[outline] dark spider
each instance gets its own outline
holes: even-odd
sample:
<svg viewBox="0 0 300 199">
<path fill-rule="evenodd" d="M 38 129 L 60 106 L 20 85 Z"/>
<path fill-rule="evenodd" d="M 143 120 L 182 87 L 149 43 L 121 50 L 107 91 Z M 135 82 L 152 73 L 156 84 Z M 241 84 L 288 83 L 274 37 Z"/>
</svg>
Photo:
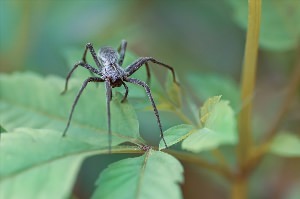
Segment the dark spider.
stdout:
<svg viewBox="0 0 300 199">
<path fill-rule="evenodd" d="M 178 84 L 176 80 L 175 75 L 174 69 L 170 66 L 158 61 L 151 57 L 141 57 L 124 69 L 121 67 L 124 59 L 127 43 L 125 40 L 122 40 L 121 44 L 117 51 L 110 47 L 103 47 L 99 49 L 98 54 L 96 54 L 94 49 L 91 43 L 87 43 L 82 59 L 79 63 L 75 64 L 71 71 L 68 74 L 66 78 L 65 88 L 62 94 L 64 94 L 67 90 L 69 78 L 78 66 L 82 66 L 90 71 L 92 75 L 97 75 L 100 77 L 90 77 L 85 80 L 74 101 L 69 117 L 67 125 L 62 135 L 65 136 L 69 127 L 72 118 L 73 112 L 81 94 L 86 87 L 89 82 L 105 82 L 106 90 L 106 99 L 108 122 L 109 144 L 109 152 L 111 149 L 112 136 L 111 133 L 111 123 L 110 102 L 112 98 L 112 88 L 119 87 L 123 85 L 126 91 L 123 98 L 121 102 L 123 102 L 126 100 L 128 93 L 128 88 L 125 82 L 127 82 L 142 86 L 145 90 L 151 102 L 157 121 L 160 131 L 160 135 L 163 140 L 166 147 L 167 145 L 163 135 L 162 128 L 160 120 L 158 111 L 154 102 L 149 86 L 144 82 L 138 79 L 130 78 L 131 75 L 138 70 L 141 66 L 145 64 L 147 73 L 147 82 L 149 82 L 150 76 L 150 72 L 148 62 L 152 62 L 158 64 L 171 70 L 173 77 L 173 81 Z M 87 50 L 89 50 L 98 68 L 94 68 L 86 62 L 86 58 Z"/>
</svg>

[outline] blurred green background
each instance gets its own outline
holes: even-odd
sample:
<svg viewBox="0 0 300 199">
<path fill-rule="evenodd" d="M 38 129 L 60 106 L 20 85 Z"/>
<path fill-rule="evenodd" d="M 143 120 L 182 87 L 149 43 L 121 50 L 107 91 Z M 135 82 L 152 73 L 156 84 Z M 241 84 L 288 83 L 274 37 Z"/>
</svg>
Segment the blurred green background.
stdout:
<svg viewBox="0 0 300 199">
<path fill-rule="evenodd" d="M 30 70 L 45 75 L 53 74 L 65 77 L 70 67 L 65 56 L 65 52 L 70 49 L 78 49 L 83 51 L 86 43 L 91 42 L 96 48 L 104 45 L 119 46 L 121 39 L 126 39 L 128 43 L 128 50 L 139 56 L 151 56 L 174 67 L 184 87 L 188 90 L 189 77 L 193 75 L 214 74 L 216 78 L 220 77 L 232 80 L 238 87 L 243 57 L 247 23 L 247 0 L 194 0 L 188 1 L 130 0 L 126 1 L 106 0 L 67 0 L 63 1 L 55 0 L 30 0 L 26 1 L 10 0 L 0 0 L 0 73 L 7 73 Z M 255 103 L 255 128 L 257 132 L 263 131 L 276 115 L 276 108 L 286 93 L 285 87 L 299 55 L 300 11 L 300 0 L 263 0 L 261 33 L 256 93 L 254 97 Z M 286 198 L 295 183 L 299 177 L 300 159 L 281 159 L 269 157 L 254 175 L 251 196 L 261 195 L 261 192 L 265 192 L 264 198 Z M 197 170 L 190 165 L 184 165 L 186 178 L 183 190 L 186 198 L 196 198 L 200 195 L 204 198 L 224 198 L 228 190 L 228 185 L 221 180 L 213 178 L 208 180 L 211 176 L 204 171 Z M 96 157 L 88 159 L 84 164 L 82 171 L 79 175 L 74 191 L 79 198 L 85 198 L 90 196 L 97 173 L 109 163 L 125 156 L 117 155 L 110 157 Z M 139 113 L 141 133 L 149 143 L 158 144 L 158 137 L 151 135 L 151 126 L 156 125 L 151 112 Z M 291 111 L 284 124 L 284 129 L 299 134 L 300 130 L 299 124 L 300 118 L 298 111 Z M 163 112 L 162 119 L 165 129 L 181 121 Z M 293 106 L 293 110 L 299 110 L 299 100 Z M 263 179 L 258 175 L 262 173 L 270 177 Z M 260 184 L 267 184 L 267 188 L 263 190 Z"/>
</svg>

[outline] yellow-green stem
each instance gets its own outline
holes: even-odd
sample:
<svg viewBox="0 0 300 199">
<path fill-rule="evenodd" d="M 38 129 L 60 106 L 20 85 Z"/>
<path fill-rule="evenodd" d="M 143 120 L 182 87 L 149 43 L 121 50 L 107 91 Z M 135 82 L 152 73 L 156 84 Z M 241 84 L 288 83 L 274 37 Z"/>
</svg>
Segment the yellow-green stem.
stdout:
<svg viewBox="0 0 300 199">
<path fill-rule="evenodd" d="M 253 97 L 255 84 L 256 75 L 257 59 L 259 39 L 260 24 L 261 12 L 261 0 L 248 0 L 248 25 L 244 58 L 244 62 L 242 71 L 241 96 L 241 101 L 243 108 L 240 113 L 238 120 L 239 138 L 239 142 L 237 147 L 237 151 L 239 167 L 238 171 L 239 173 L 233 183 L 232 187 L 231 198 L 236 199 L 247 198 L 247 176 L 244 176 L 243 175 L 244 168 L 250 155 L 252 146 L 252 130 L 251 126 L 252 116 L 252 100 L 248 100 Z M 243 176 L 241 179 L 240 176 Z"/>
<path fill-rule="evenodd" d="M 252 114 L 252 100 L 248 101 L 254 94 L 254 90 L 256 74 L 256 69 L 258 49 L 259 35 L 260 24 L 261 6 L 261 0 L 248 0 L 248 26 L 246 42 L 244 59 L 244 63 L 242 71 L 241 99 L 243 106 L 244 106 L 239 115 L 239 122 L 238 120 L 239 128 L 239 134 L 238 155 L 239 165 L 241 166 L 245 164 L 249 156 L 252 143 L 252 130 L 251 126 Z"/>
<path fill-rule="evenodd" d="M 239 179 L 235 179 L 235 180 L 232 187 L 231 195 L 231 199 L 244 199 L 246 198 L 247 188 L 248 190 L 247 186 L 247 182 L 246 178 L 237 178 Z"/>
<path fill-rule="evenodd" d="M 287 93 L 280 107 L 277 115 L 269 130 L 265 133 L 264 132 L 265 136 L 262 144 L 253 150 L 251 159 L 249 159 L 247 165 L 244 169 L 246 173 L 246 175 L 249 175 L 261 161 L 268 150 L 272 143 L 272 139 L 278 132 L 278 131 L 288 112 L 293 101 L 294 100 L 300 85 L 300 58 L 298 57 L 295 64 L 294 70 L 291 72 L 292 76 L 287 86 L 286 87 Z M 300 44 L 297 51 L 297 55 L 300 51 Z"/>
</svg>

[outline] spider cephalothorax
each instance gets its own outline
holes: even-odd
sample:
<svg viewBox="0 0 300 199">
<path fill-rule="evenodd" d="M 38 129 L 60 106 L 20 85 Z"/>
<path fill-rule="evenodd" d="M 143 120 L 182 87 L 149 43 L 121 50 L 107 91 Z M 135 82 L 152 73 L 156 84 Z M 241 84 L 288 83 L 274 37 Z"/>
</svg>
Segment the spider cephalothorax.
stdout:
<svg viewBox="0 0 300 199">
<path fill-rule="evenodd" d="M 157 121 L 160 131 L 160 135 L 166 147 L 167 147 L 163 134 L 159 115 L 150 90 L 149 86 L 144 82 L 140 80 L 134 78 L 130 78 L 131 75 L 138 70 L 141 66 L 145 64 L 147 73 L 147 81 L 149 81 L 150 76 L 150 72 L 148 62 L 152 62 L 167 68 L 167 69 L 171 70 L 173 77 L 173 81 L 178 84 L 176 80 L 174 71 L 172 67 L 163 63 L 158 61 L 151 57 L 140 57 L 130 65 L 125 68 L 125 69 L 121 67 L 124 59 L 127 43 L 125 40 L 122 40 L 120 47 L 116 50 L 110 47 L 101 47 L 97 55 L 91 43 L 86 44 L 86 47 L 81 61 L 74 65 L 74 66 L 67 76 L 65 86 L 63 93 L 67 92 L 68 83 L 69 79 L 74 71 L 79 65 L 89 70 L 92 74 L 97 76 L 90 77 L 85 80 L 74 101 L 69 117 L 67 125 L 62 135 L 65 136 L 69 127 L 75 107 L 78 101 L 80 96 L 85 88 L 89 82 L 105 82 L 106 92 L 106 97 L 108 121 L 109 145 L 109 152 L 111 149 L 111 123 L 110 102 L 112 98 L 112 88 L 119 87 L 123 85 L 125 89 L 125 93 L 123 98 L 121 102 L 124 102 L 126 100 L 128 93 L 128 88 L 125 82 L 127 82 L 138 85 L 143 86 L 149 98 L 153 108 Z M 88 50 L 89 50 L 98 68 L 93 67 L 86 62 L 86 54 Z"/>
</svg>

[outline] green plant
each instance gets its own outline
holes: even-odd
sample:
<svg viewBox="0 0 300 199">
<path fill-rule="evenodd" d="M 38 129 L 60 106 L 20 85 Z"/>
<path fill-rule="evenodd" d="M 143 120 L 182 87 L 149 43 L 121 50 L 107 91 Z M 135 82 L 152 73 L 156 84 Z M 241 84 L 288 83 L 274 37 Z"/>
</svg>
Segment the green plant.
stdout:
<svg viewBox="0 0 300 199">
<path fill-rule="evenodd" d="M 194 94 L 198 99 L 205 101 L 201 107 L 192 100 L 192 95 L 185 96 L 184 101 L 180 89 L 167 78 L 163 87 L 156 80 L 152 80 L 152 87 L 159 111 L 169 111 L 180 118 L 183 124 L 173 126 L 164 132 L 166 140 L 171 149 L 164 149 L 163 143 L 159 143 L 159 148 L 154 147 L 148 151 L 143 151 L 138 146 L 147 144 L 140 136 L 136 112 L 132 104 L 138 109 L 149 109 L 149 105 L 143 102 L 144 95 L 142 90 L 131 87 L 130 100 L 138 101 L 120 104 L 121 94 L 117 91 L 114 95 L 112 106 L 113 146 L 112 153 L 141 154 L 137 157 L 124 159 L 114 163 L 101 173 L 96 183 L 96 188 L 92 198 L 182 198 L 179 184 L 183 182 L 183 168 L 178 160 L 209 170 L 227 180 L 232 187 L 231 198 L 246 198 L 247 192 L 247 184 L 252 173 L 264 156 L 271 153 L 287 157 L 299 157 L 300 138 L 290 133 L 282 133 L 277 135 L 278 127 L 288 110 L 288 106 L 296 93 L 300 81 L 299 66 L 295 71 L 288 87 L 288 94 L 281 107 L 278 116 L 268 132 L 265 140 L 260 144 L 254 144 L 251 126 L 252 97 L 254 88 L 260 14 L 260 1 L 248 1 L 255 3 L 250 5 L 249 24 L 245 55 L 245 59 L 240 101 L 238 88 L 228 79 L 211 75 L 190 75 L 188 81 Z M 80 71 L 70 84 L 70 91 L 64 96 L 59 96 L 65 83 L 62 78 L 55 76 L 43 77 L 33 73 L 17 73 L 10 75 L 0 75 L 0 112 L 1 131 L 0 156 L 0 198 L 65 198 L 70 197 L 73 185 L 80 166 L 85 158 L 99 154 L 108 154 L 108 144 L 106 122 L 104 89 L 103 85 L 89 87 L 82 96 L 76 109 L 70 132 L 66 138 L 61 138 L 61 133 L 65 126 L 69 111 L 75 95 L 82 82 L 80 77 L 90 75 L 84 71 Z M 237 149 L 238 164 L 233 162 L 227 158 L 220 147 L 224 145 Z M 171 146 L 180 144 L 182 150 L 175 149 Z M 205 151 L 211 154 L 210 158 L 201 155 Z M 79 56 L 72 56 L 70 66 Z M 185 110 L 188 106 L 191 110 L 189 115 Z M 146 71 L 141 71 L 139 75 L 143 75 Z M 153 133 L 159 133 L 154 128 Z M 130 144 L 118 145 L 125 142 Z"/>
</svg>

